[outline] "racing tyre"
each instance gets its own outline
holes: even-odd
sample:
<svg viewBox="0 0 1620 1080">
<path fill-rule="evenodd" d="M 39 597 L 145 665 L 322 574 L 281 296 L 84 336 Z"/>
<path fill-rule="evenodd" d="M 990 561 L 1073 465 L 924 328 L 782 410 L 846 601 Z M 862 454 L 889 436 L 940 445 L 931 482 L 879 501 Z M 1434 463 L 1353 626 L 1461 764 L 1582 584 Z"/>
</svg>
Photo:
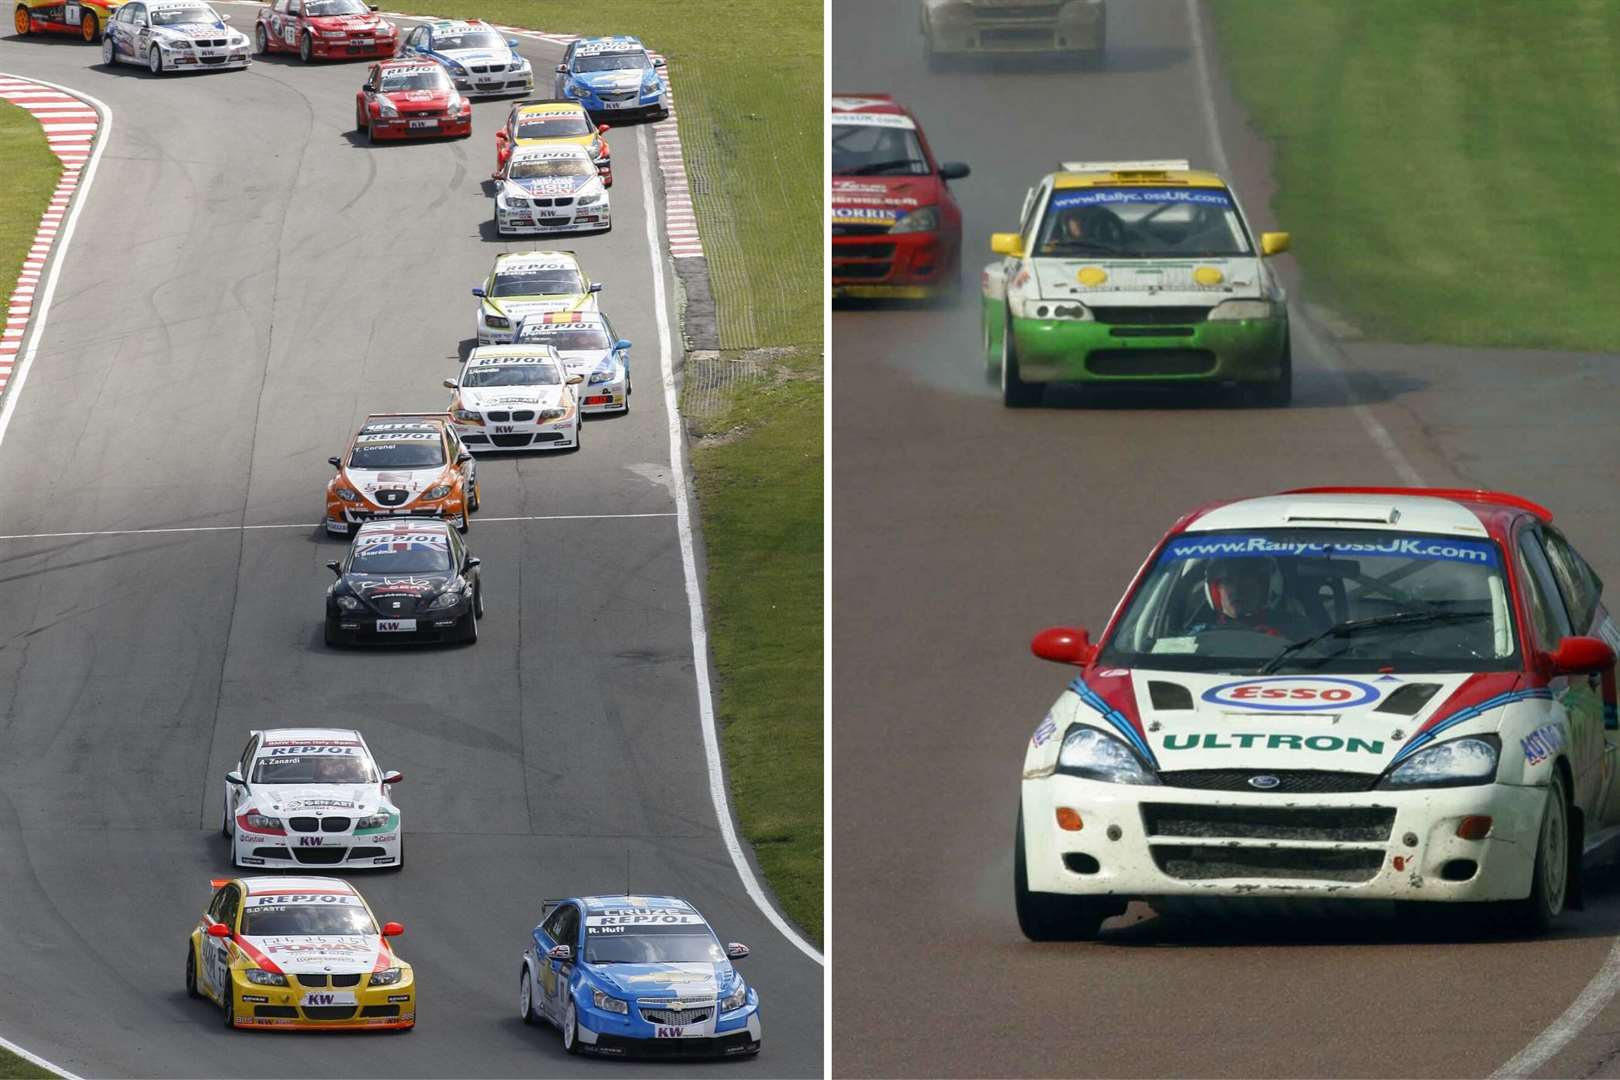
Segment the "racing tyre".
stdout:
<svg viewBox="0 0 1620 1080">
<path fill-rule="evenodd" d="M 1005 320 L 1001 351 L 1000 382 L 1004 406 L 1011 408 L 1022 408 L 1040 404 L 1044 393 L 1044 385 L 1023 382 L 1019 376 L 1017 359 L 1013 342 L 1013 336 L 1010 314 Z"/>
<path fill-rule="evenodd" d="M 99 26 L 97 18 L 93 13 L 87 11 L 82 13 L 81 26 L 82 39 L 86 43 L 95 43 L 99 36 Z"/>
<path fill-rule="evenodd" d="M 576 1006 L 570 995 L 561 1028 L 561 1036 L 564 1049 L 569 1054 L 577 1055 L 581 1053 L 581 1049 L 578 1038 L 578 1028 Z"/>
<path fill-rule="evenodd" d="M 185 985 L 186 993 L 189 998 L 198 998 L 202 996 L 197 986 L 195 959 L 195 949 L 188 944 L 185 968 Z"/>
<path fill-rule="evenodd" d="M 102 42 L 102 62 L 104 66 L 111 67 L 115 65 L 116 61 L 115 47 L 111 35 L 103 35 Z"/>
<path fill-rule="evenodd" d="M 306 32 L 301 38 L 299 44 L 299 56 L 301 61 L 306 64 L 310 63 L 313 59 L 312 42 L 311 36 Z"/>
<path fill-rule="evenodd" d="M 1097 898 L 1033 892 L 1028 887 L 1023 821 L 1021 808 L 1016 827 L 1014 881 L 1016 913 L 1021 931 L 1031 941 L 1081 941 L 1095 939 L 1104 920 L 1125 911 L 1125 901 L 1108 898 Z"/>
<path fill-rule="evenodd" d="M 481 502 L 479 484 L 475 481 L 472 485 L 468 508 L 469 511 L 475 513 L 480 510 Z"/>
<path fill-rule="evenodd" d="M 520 988 L 519 1001 L 520 1017 L 524 1023 L 533 1026 L 540 1024 L 541 1018 L 533 1006 L 533 989 L 531 975 L 525 963 L 520 976 Z"/>
<path fill-rule="evenodd" d="M 474 612 L 477 618 L 483 618 L 485 614 L 484 603 L 482 599 L 481 582 L 475 586 L 474 597 Z"/>
<path fill-rule="evenodd" d="M 327 619 L 324 625 L 324 640 L 326 645 L 330 647 L 341 647 L 344 643 L 338 633 L 333 620 Z"/>
<path fill-rule="evenodd" d="M 28 36 L 31 32 L 31 18 L 29 9 L 20 3 L 15 9 L 14 20 L 14 30 L 18 37 Z"/>
<path fill-rule="evenodd" d="M 1291 402 L 1292 382 L 1291 340 L 1286 342 L 1280 366 L 1280 375 L 1276 381 L 1258 386 L 1255 391 L 1255 399 L 1260 406 L 1276 408 L 1288 406 Z"/>
<path fill-rule="evenodd" d="M 164 74 L 164 68 L 160 49 L 155 45 L 150 48 L 148 56 L 148 66 L 151 73 L 155 76 L 160 76 Z"/>
<path fill-rule="evenodd" d="M 227 983 L 223 993 L 223 1025 L 227 1030 L 235 1028 L 235 1000 L 234 987 Z"/>
<path fill-rule="evenodd" d="M 1503 902 L 1500 907 L 1498 920 L 1502 929 L 1515 934 L 1538 935 L 1546 932 L 1564 910 L 1578 853 L 1572 853 L 1568 798 L 1562 774 L 1555 770 L 1549 787 L 1535 856 L 1531 894 L 1523 900 Z"/>
<path fill-rule="evenodd" d="M 465 644 L 475 644 L 478 640 L 478 614 L 474 611 L 469 613 L 461 633 L 461 642 Z"/>
<path fill-rule="evenodd" d="M 264 25 L 261 23 L 255 26 L 254 37 L 254 53 L 259 56 L 264 56 L 268 54 L 268 41 Z"/>
</svg>

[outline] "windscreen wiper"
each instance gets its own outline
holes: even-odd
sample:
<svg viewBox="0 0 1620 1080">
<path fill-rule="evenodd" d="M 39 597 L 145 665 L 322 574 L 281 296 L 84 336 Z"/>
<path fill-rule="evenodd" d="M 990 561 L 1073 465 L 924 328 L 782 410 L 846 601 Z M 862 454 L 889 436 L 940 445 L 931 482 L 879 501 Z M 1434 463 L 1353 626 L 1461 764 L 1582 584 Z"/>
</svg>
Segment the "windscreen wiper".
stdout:
<svg viewBox="0 0 1620 1080">
<path fill-rule="evenodd" d="M 1348 637 L 1370 630 L 1426 624 L 1462 621 L 1491 617 L 1491 613 L 1484 611 L 1406 611 L 1359 619 L 1348 620 L 1334 625 L 1318 634 L 1289 644 L 1258 670 L 1261 675 L 1274 673 L 1286 658 L 1329 638 Z"/>
</svg>

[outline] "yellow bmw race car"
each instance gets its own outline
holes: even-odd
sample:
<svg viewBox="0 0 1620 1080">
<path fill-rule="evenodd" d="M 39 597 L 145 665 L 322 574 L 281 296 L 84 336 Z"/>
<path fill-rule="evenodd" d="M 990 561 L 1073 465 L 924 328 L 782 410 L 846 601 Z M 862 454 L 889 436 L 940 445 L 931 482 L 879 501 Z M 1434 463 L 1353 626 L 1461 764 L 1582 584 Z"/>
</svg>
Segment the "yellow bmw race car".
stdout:
<svg viewBox="0 0 1620 1080">
<path fill-rule="evenodd" d="M 99 41 L 101 32 L 124 0 L 20 0 L 15 4 L 14 27 L 17 36 L 22 37 L 34 32 L 50 32 L 80 35 L 87 44 Z"/>
<path fill-rule="evenodd" d="M 417 1016 L 413 969 L 395 954 L 387 939 L 404 932 L 400 923 L 377 924 L 368 904 L 349 883 L 335 878 L 276 876 L 213 880 L 216 891 L 207 910 L 190 934 L 185 971 L 186 991 L 191 997 L 205 997 L 221 1005 L 226 1028 L 309 1029 L 412 1029 Z"/>
<path fill-rule="evenodd" d="M 611 187 L 613 182 L 610 148 L 605 138 L 609 125 L 593 123 L 580 102 L 568 100 L 531 100 L 517 102 L 512 106 L 506 125 L 496 133 L 496 177 L 500 174 L 514 150 L 521 147 L 544 145 L 579 145 L 587 150 L 597 168 L 605 187 Z"/>
</svg>

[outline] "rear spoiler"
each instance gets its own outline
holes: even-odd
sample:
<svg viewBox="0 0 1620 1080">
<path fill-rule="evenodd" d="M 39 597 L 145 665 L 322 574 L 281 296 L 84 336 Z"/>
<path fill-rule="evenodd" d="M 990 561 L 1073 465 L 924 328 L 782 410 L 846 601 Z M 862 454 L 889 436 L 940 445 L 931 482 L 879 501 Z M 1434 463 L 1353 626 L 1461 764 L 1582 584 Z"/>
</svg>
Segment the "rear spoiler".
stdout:
<svg viewBox="0 0 1620 1080">
<path fill-rule="evenodd" d="M 574 99 L 562 98 L 551 98 L 549 99 L 533 99 L 521 100 L 514 103 L 512 107 L 517 108 L 534 105 L 565 104 L 579 104 Z"/>
</svg>

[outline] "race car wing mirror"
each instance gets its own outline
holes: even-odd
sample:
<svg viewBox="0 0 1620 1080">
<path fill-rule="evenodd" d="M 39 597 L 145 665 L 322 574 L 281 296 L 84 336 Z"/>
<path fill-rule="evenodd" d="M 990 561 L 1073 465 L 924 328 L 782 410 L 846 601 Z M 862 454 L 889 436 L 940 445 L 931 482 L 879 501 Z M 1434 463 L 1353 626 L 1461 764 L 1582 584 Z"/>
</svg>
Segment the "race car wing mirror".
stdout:
<svg viewBox="0 0 1620 1080">
<path fill-rule="evenodd" d="M 398 936 L 404 934 L 404 928 L 402 924 L 394 921 L 389 921 L 384 924 L 381 930 L 381 936 L 387 937 Z"/>
<path fill-rule="evenodd" d="M 612 349 L 616 351 L 621 350 L 627 350 L 632 347 L 632 343 L 626 339 L 619 339 L 613 343 Z"/>
<path fill-rule="evenodd" d="M 1290 234 L 1286 232 L 1268 232 L 1261 235 L 1262 256 L 1269 256 L 1282 253 L 1290 250 L 1291 242 Z"/>
<path fill-rule="evenodd" d="M 659 57 L 653 60 L 654 67 L 659 68 L 666 67 L 666 59 Z"/>
<path fill-rule="evenodd" d="M 453 390 L 458 388 L 458 384 L 456 380 L 452 379 L 445 379 L 443 382 L 443 386 Z"/>
<path fill-rule="evenodd" d="M 597 126 L 598 134 L 607 134 L 610 130 L 610 125 L 603 123 Z"/>
<path fill-rule="evenodd" d="M 991 251 L 995 254 L 1016 257 L 1022 257 L 1023 253 L 1020 235 L 1016 233 L 993 233 L 990 242 Z"/>
<path fill-rule="evenodd" d="M 518 39 L 514 38 L 508 38 L 507 41 L 508 46 L 515 49 L 519 44 Z"/>
<path fill-rule="evenodd" d="M 1616 664 L 1616 652 L 1601 638 L 1582 636 L 1565 637 L 1557 648 L 1547 655 L 1548 661 L 1556 674 L 1592 674 L 1607 670 Z"/>
<path fill-rule="evenodd" d="M 584 381 L 584 376 L 579 374 L 570 375 L 565 381 L 569 385 L 576 385 Z"/>
<path fill-rule="evenodd" d="M 1088 631 L 1079 628 L 1055 627 L 1046 629 L 1036 634 L 1031 643 L 1031 652 L 1039 658 L 1055 662 L 1084 666 L 1094 658 L 1098 647 L 1090 643 Z"/>
<path fill-rule="evenodd" d="M 599 292 L 604 288 L 601 282 L 591 282 L 589 285 L 588 292 L 593 293 Z"/>
<path fill-rule="evenodd" d="M 246 781 L 240 771 L 236 770 L 232 770 L 226 774 L 226 779 L 228 783 L 238 786 L 246 786 Z"/>
<path fill-rule="evenodd" d="M 389 785 L 401 783 L 404 778 L 402 772 L 395 770 L 391 770 L 384 773 L 382 780 L 383 785 Z"/>
<path fill-rule="evenodd" d="M 558 64 L 554 70 L 558 73 L 566 74 L 568 70 L 566 64 Z"/>
<path fill-rule="evenodd" d="M 745 958 L 750 955 L 750 950 L 747 945 L 737 942 L 731 942 L 726 945 L 725 950 L 727 957 L 734 960 Z"/>
<path fill-rule="evenodd" d="M 464 464 L 471 461 L 473 456 L 468 451 L 461 451 L 456 458 L 456 464 Z"/>
<path fill-rule="evenodd" d="M 939 170 L 940 179 L 948 181 L 965 178 L 970 175 L 971 170 L 967 164 L 959 162 L 945 162 L 940 165 Z"/>
<path fill-rule="evenodd" d="M 328 457 L 329 464 L 336 468 L 341 467 L 341 463 L 340 458 L 336 456 Z"/>
<path fill-rule="evenodd" d="M 571 946 L 565 944 L 553 945 L 548 951 L 547 955 L 549 959 L 557 961 L 571 961 L 573 958 L 573 950 Z"/>
<path fill-rule="evenodd" d="M 470 569 L 481 565 L 481 559 L 473 556 L 468 556 L 464 563 L 464 569 Z"/>
<path fill-rule="evenodd" d="M 325 563 L 328 569 L 332 571 L 336 575 L 341 576 L 341 562 L 334 560 Z"/>
<path fill-rule="evenodd" d="M 216 938 L 229 938 L 231 935 L 231 930 L 225 923 L 219 922 L 210 923 L 206 932 L 208 936 Z"/>
<path fill-rule="evenodd" d="M 485 290 L 481 287 L 475 287 L 470 291 L 473 296 L 482 298 L 486 296 Z"/>
</svg>

